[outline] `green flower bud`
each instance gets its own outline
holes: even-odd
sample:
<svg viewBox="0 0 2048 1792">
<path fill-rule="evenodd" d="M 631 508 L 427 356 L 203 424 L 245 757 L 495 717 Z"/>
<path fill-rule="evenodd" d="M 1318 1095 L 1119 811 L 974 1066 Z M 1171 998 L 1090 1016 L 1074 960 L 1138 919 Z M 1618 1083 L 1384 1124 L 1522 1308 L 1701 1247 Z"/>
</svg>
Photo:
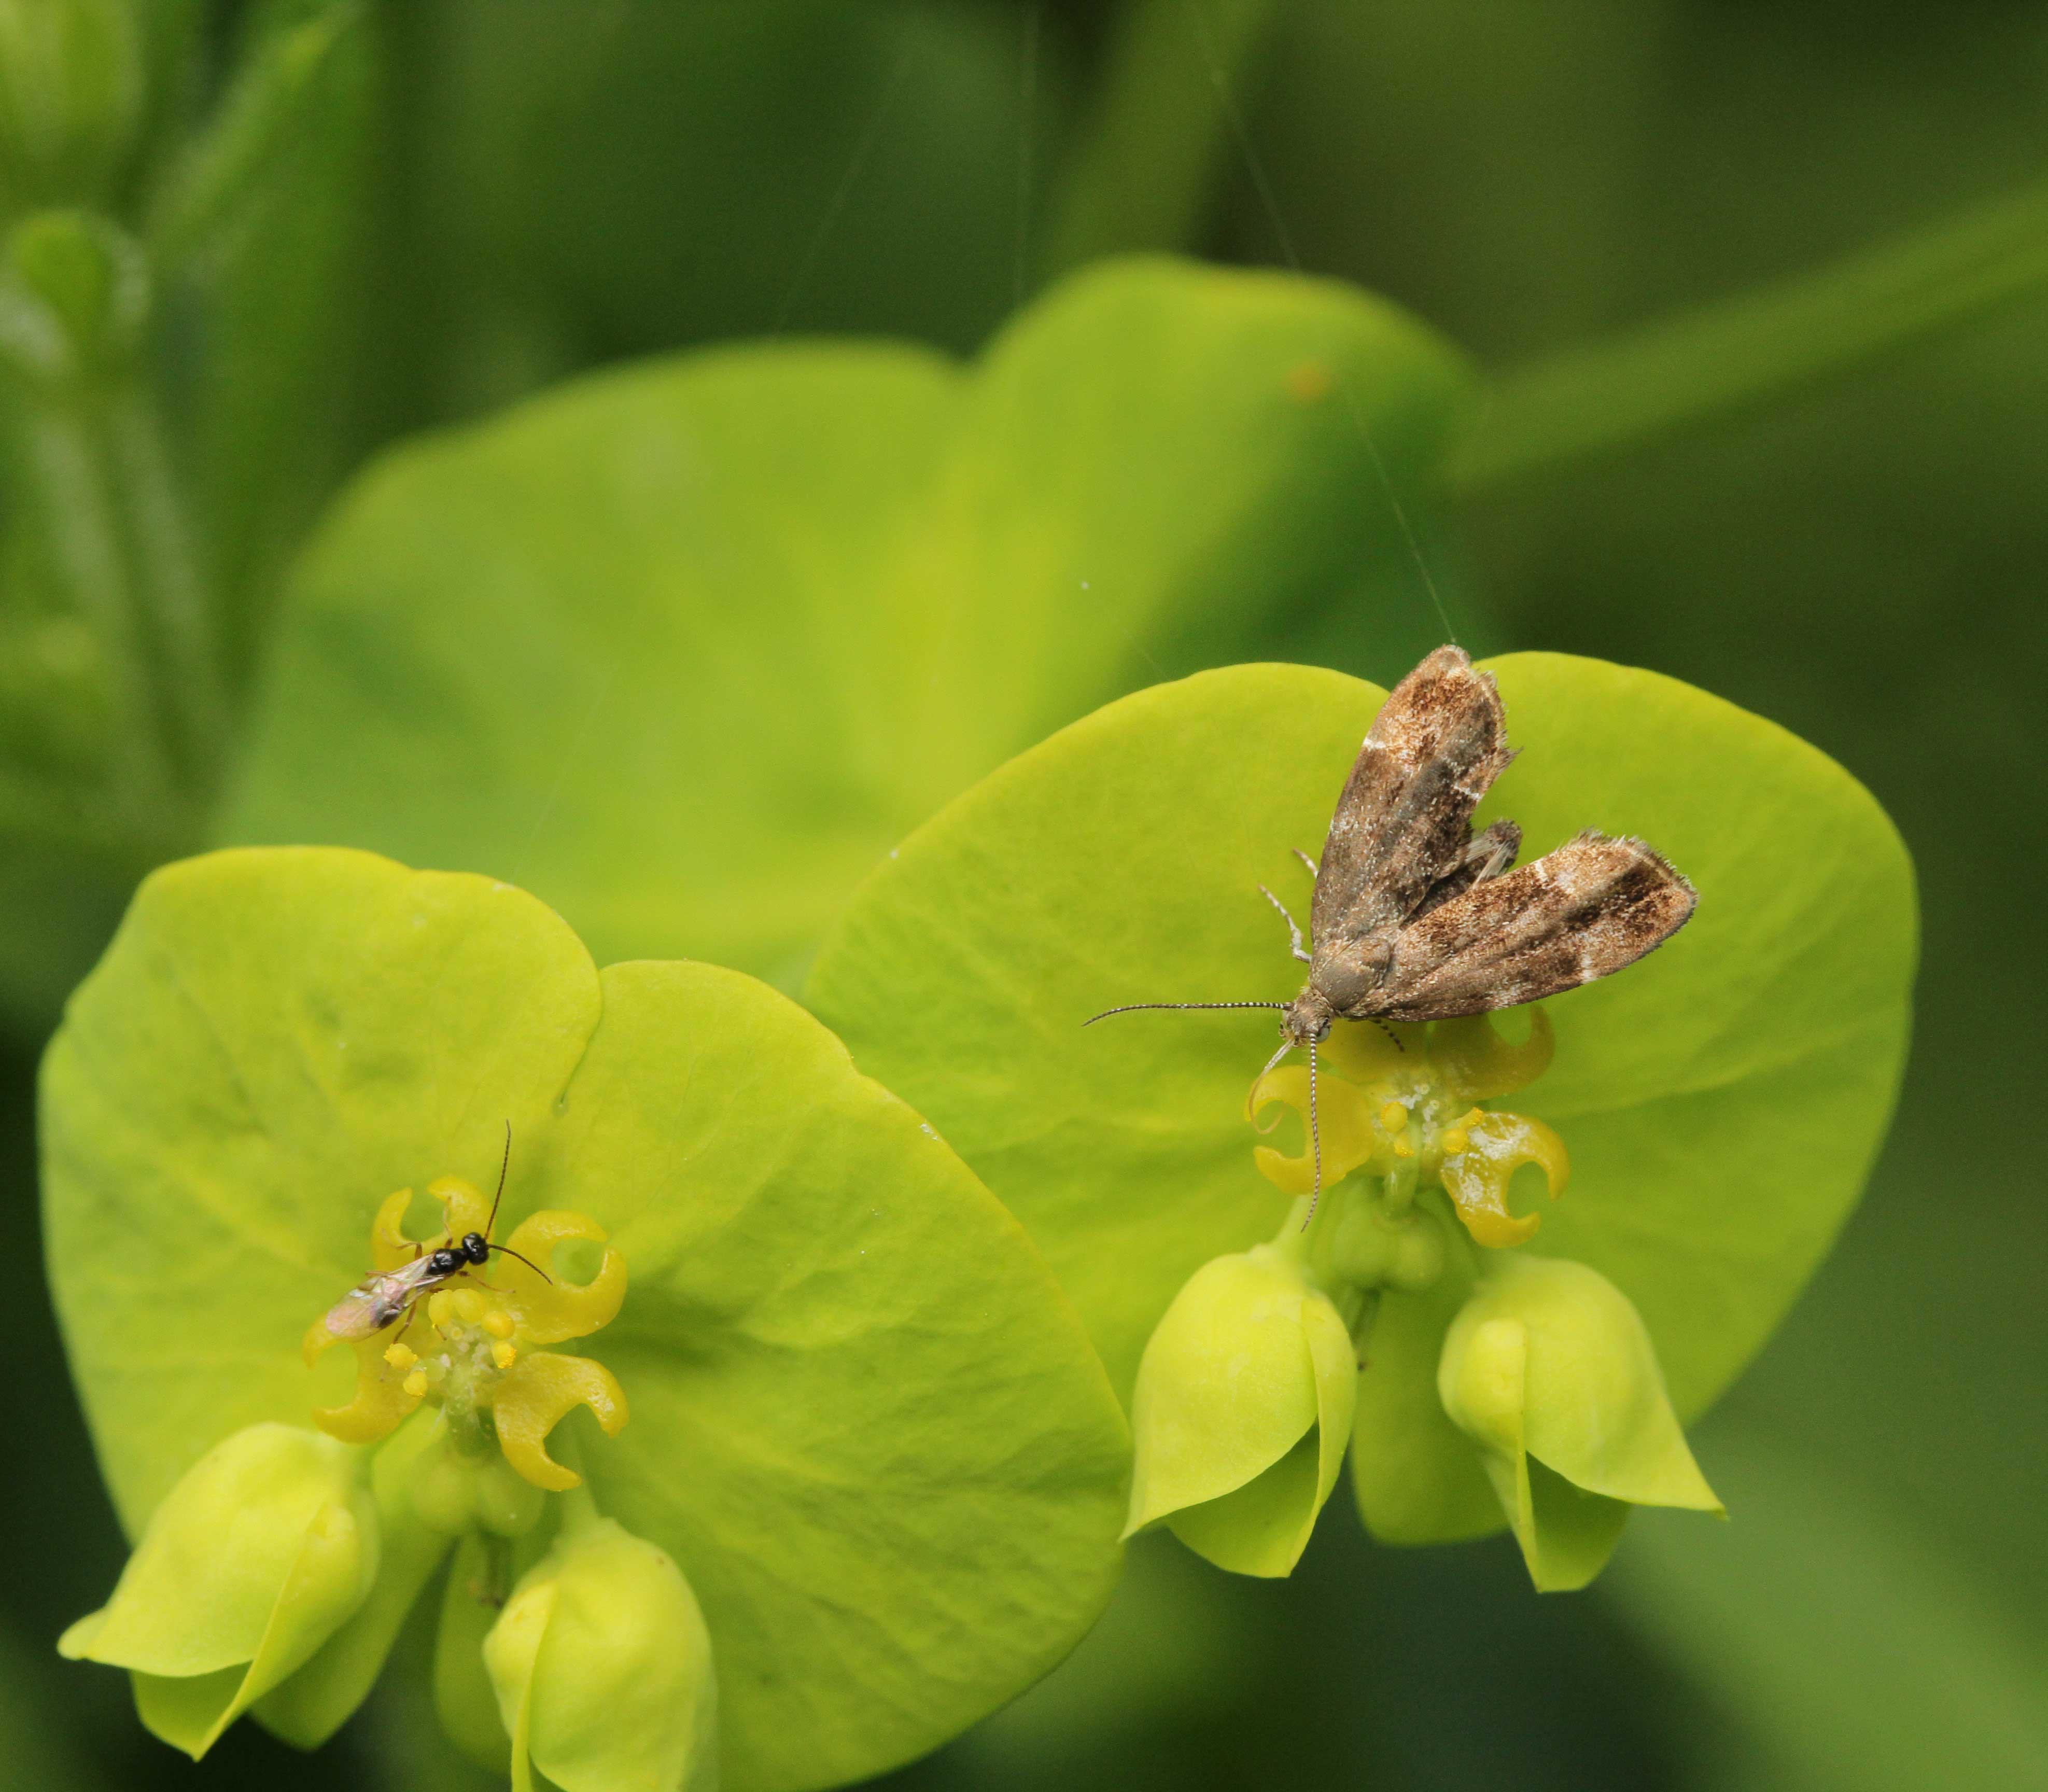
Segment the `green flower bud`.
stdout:
<svg viewBox="0 0 2048 1792">
<path fill-rule="evenodd" d="M 544 1490 L 524 1480 L 498 1452 L 476 1457 L 464 1454 L 443 1437 L 436 1449 L 425 1453 L 413 1470 L 410 1488 L 413 1507 L 424 1522 L 448 1537 L 460 1536 L 474 1527 L 497 1536 L 517 1537 L 533 1530 L 542 1515 L 547 1496 Z"/>
<path fill-rule="evenodd" d="M 1632 1303 L 1605 1278 L 1580 1263 L 1555 1259 L 1518 1257 L 1495 1260 L 1447 1332 L 1438 1368 L 1438 1390 L 1446 1413 L 1480 1447 L 1484 1464 L 1539 1590 L 1570 1590 L 1589 1583 L 1612 1555 L 1631 1505 L 1656 1505 L 1723 1513 L 1724 1509 L 1700 1473 L 1673 1410 L 1649 1336 Z"/>
<path fill-rule="evenodd" d="M 1126 1537 L 1162 1519 L 1189 1547 L 1218 1565 L 1239 1573 L 1273 1577 L 1290 1573 L 1338 1476 L 1352 1426 L 1357 1371 L 1352 1342 L 1343 1317 L 1288 1253 L 1264 1244 L 1246 1254 L 1216 1259 L 1189 1278 L 1152 1334 L 1140 1363 L 1132 1406 L 1136 1461 Z"/>
<path fill-rule="evenodd" d="M 669 1555 L 608 1519 L 592 1519 L 572 1531 L 521 1581 L 483 1643 L 483 1658 L 511 1743 L 514 1792 L 532 1792 L 537 1771 L 566 1792 L 707 1792 L 716 1785 L 716 1685 L 708 1634 L 690 1586 Z"/>
<path fill-rule="evenodd" d="M 367 1697 L 417 1599 L 450 1550 L 450 1537 L 427 1522 L 413 1498 L 413 1486 L 423 1460 L 439 1456 L 444 1446 L 444 1429 L 437 1414 L 422 1414 L 375 1453 L 370 1479 L 378 1521 L 379 1564 L 373 1587 L 363 1603 L 303 1666 L 257 1703 L 253 1715 L 270 1732 L 302 1748 L 315 1748 L 332 1735 Z"/>
<path fill-rule="evenodd" d="M 242 1711 L 304 1664 L 364 1601 L 378 1570 L 380 1532 L 374 1503 L 365 1481 L 366 1454 L 309 1430 L 268 1422 L 231 1434 L 199 1460 L 156 1509 L 107 1607 L 72 1625 L 58 1643 L 62 1654 L 130 1668 L 141 1719 L 156 1736 L 199 1759 Z"/>
</svg>

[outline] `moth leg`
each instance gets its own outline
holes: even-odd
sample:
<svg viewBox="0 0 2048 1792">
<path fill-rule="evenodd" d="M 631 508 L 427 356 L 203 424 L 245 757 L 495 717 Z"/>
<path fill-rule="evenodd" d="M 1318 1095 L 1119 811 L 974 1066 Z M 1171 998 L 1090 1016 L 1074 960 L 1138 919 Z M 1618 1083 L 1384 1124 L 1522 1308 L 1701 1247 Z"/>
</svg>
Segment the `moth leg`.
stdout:
<svg viewBox="0 0 2048 1792">
<path fill-rule="evenodd" d="M 1473 838 L 1466 852 L 1467 864 L 1476 859 L 1480 863 L 1473 882 L 1484 882 L 1502 875 L 1513 865 L 1521 846 L 1520 826 L 1511 820 L 1494 823 Z"/>
<path fill-rule="evenodd" d="M 1522 842 L 1519 825 L 1511 821 L 1497 821 L 1470 839 L 1456 866 L 1431 885 L 1425 898 L 1409 919 L 1412 921 L 1477 884 L 1500 876 L 1512 866 Z"/>
<path fill-rule="evenodd" d="M 1313 878 L 1321 876 L 1319 863 L 1303 850 L 1294 848 L 1294 855 L 1302 863 Z"/>
<path fill-rule="evenodd" d="M 1293 956 L 1298 960 L 1305 963 L 1313 963 L 1312 955 L 1305 949 L 1299 927 L 1286 908 L 1269 888 L 1261 883 L 1258 887 L 1279 913 L 1286 923 L 1290 936 Z"/>
</svg>

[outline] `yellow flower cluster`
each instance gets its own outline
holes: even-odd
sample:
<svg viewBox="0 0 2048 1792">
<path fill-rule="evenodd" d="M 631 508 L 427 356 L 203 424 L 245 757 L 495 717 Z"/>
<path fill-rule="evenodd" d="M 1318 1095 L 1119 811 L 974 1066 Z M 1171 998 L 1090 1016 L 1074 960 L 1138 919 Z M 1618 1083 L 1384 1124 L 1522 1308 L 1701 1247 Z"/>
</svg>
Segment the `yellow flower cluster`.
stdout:
<svg viewBox="0 0 2048 1792">
<path fill-rule="evenodd" d="M 1441 1182 L 1466 1230 L 1477 1243 L 1496 1247 L 1522 1243 L 1536 1232 L 1541 1216 L 1511 1214 L 1506 1197 L 1515 1171 L 1526 1163 L 1542 1169 L 1552 1199 L 1561 1194 L 1569 1177 L 1569 1157 L 1559 1135 L 1539 1120 L 1475 1106 L 1476 1100 L 1522 1088 L 1547 1069 L 1553 1049 L 1551 1030 L 1540 1009 L 1532 1009 L 1530 1037 L 1518 1046 L 1502 1040 L 1484 1016 L 1399 1030 L 1399 1038 L 1362 1024 L 1335 1029 L 1323 1053 L 1334 1073 L 1319 1077 L 1315 1103 L 1325 1187 L 1360 1169 L 1386 1179 L 1389 1193 L 1402 1209 L 1418 1181 Z M 1294 1063 L 1266 1072 L 1253 1086 L 1247 1104 L 1254 1119 L 1274 1104 L 1295 1108 L 1306 1125 L 1310 1103 L 1306 1065 Z M 1294 1158 L 1263 1145 L 1254 1148 L 1258 1169 L 1284 1192 L 1306 1195 L 1314 1185 L 1317 1167 L 1312 1150 Z"/>
<path fill-rule="evenodd" d="M 579 1405 L 588 1406 L 607 1435 L 616 1435 L 629 1417 L 624 1394 L 611 1372 L 599 1362 L 541 1348 L 595 1332 L 615 1318 L 626 1295 L 626 1265 L 618 1250 L 607 1244 L 598 1271 L 586 1284 L 569 1283 L 554 1267 L 556 1249 L 572 1239 L 604 1243 L 605 1231 L 585 1214 L 547 1209 L 523 1220 L 486 1271 L 468 1268 L 409 1307 L 403 1319 L 368 1336 L 348 1340 L 357 1356 L 357 1385 L 347 1404 L 314 1410 L 320 1429 L 347 1443 L 370 1443 L 388 1435 L 424 1401 L 440 1406 L 456 1442 L 495 1443 L 525 1481 L 556 1491 L 577 1486 L 580 1477 L 548 1455 L 545 1442 L 554 1425 Z M 427 1190 L 443 1207 L 445 1224 L 439 1235 L 414 1242 L 401 1229 L 413 1191 L 400 1189 L 383 1202 L 371 1226 L 370 1260 L 379 1274 L 396 1272 L 488 1224 L 490 1202 L 471 1185 L 457 1177 L 443 1177 Z M 303 1351 L 309 1365 L 339 1340 L 321 1317 L 306 1332 Z"/>
</svg>

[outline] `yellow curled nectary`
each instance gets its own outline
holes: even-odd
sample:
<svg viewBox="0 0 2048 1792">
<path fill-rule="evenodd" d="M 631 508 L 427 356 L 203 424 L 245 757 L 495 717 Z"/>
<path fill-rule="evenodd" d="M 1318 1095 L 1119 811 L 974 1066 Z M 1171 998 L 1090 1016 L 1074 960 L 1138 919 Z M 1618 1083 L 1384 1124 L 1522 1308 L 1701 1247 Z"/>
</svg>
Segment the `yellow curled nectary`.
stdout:
<svg viewBox="0 0 2048 1792">
<path fill-rule="evenodd" d="M 1515 1216 L 1507 1209 L 1506 1197 L 1514 1172 L 1524 1164 L 1534 1164 L 1543 1169 L 1552 1200 L 1561 1194 L 1569 1178 L 1569 1157 L 1558 1135 L 1539 1121 L 1507 1112 L 1487 1112 L 1464 1127 L 1467 1143 L 1460 1153 L 1445 1157 L 1441 1173 L 1443 1182 L 1468 1234 L 1481 1246 L 1496 1247 L 1522 1243 L 1535 1232 L 1540 1223 L 1539 1216 Z"/>
<path fill-rule="evenodd" d="M 543 1352 L 522 1356 L 506 1372 L 496 1391 L 492 1407 L 498 1441 L 505 1457 L 526 1480 L 545 1488 L 560 1491 L 580 1484 L 580 1476 L 553 1460 L 546 1452 L 546 1440 L 555 1425 L 579 1404 L 588 1406 L 608 1437 L 617 1435 L 629 1418 L 625 1395 L 610 1371 L 593 1360 Z"/>
</svg>

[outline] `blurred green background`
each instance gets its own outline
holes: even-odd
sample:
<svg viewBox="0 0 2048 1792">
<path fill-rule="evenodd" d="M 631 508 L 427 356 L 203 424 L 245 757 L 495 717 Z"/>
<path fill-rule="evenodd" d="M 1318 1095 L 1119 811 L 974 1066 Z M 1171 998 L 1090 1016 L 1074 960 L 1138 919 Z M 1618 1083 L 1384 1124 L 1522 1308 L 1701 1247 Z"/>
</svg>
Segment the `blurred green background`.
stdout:
<svg viewBox="0 0 2048 1792">
<path fill-rule="evenodd" d="M 1848 5 L 1839 0 L 849 1 L 448 0 L 148 6 L 114 148 L 51 153 L 40 0 L 0 6 L 5 211 L 80 203 L 122 219 L 176 264 L 144 376 L 246 688 L 284 569 L 328 497 L 378 447 L 607 363 L 726 338 L 882 332 L 967 353 L 1058 269 L 1106 251 L 1154 247 L 1344 277 L 1402 302 L 1464 346 L 1495 383 L 1498 432 L 1456 462 L 1422 541 L 1457 636 L 1476 651 L 1551 647 L 1656 668 L 1761 711 L 1837 756 L 1886 804 L 1918 862 L 1926 926 L 1917 1040 L 1897 1127 L 1864 1208 L 1783 1332 L 1694 1440 L 1733 1522 L 1638 1520 L 1608 1576 L 1584 1596 L 1533 1596 L 1508 1542 L 1412 1554 L 1371 1547 L 1337 1501 L 1292 1582 L 1233 1581 L 1152 1539 L 1105 1623 L 1043 1687 L 898 1779 L 904 1786 L 2022 1787 L 2048 1774 L 2048 1333 L 2038 907 L 2048 528 L 2048 6 L 2009 0 Z M 54 1635 L 104 1596 L 125 1552 L 95 1472 L 37 1268 L 31 1081 L 41 1030 L 148 860 L 204 839 L 204 816 L 166 813 L 154 844 L 14 820 L 0 849 L 12 1030 L 0 1102 L 0 1176 L 17 1273 L 0 1324 L 14 1468 L 1 1489 L 0 1778 L 25 1786 L 460 1785 L 464 1769 L 418 1767 L 424 1667 L 399 1674 L 327 1751 L 302 1761 L 244 1724 L 198 1771 L 143 1736 L 116 1675 L 57 1663 Z M 66 597 L 36 545 L 37 472 L 17 448 L 0 484 L 0 742 L 19 760 L 65 754 Z M 1256 651 L 1396 676 L 1442 629 L 1419 576 L 1274 627 Z M 222 150 L 215 208 L 151 201 L 149 175 L 235 91 L 234 72 L 290 38 L 300 60 L 241 169 Z M 164 537 L 137 527 L 135 578 L 161 576 Z M 10 372 L 0 401 L 33 421 L 40 389 Z"/>
</svg>

